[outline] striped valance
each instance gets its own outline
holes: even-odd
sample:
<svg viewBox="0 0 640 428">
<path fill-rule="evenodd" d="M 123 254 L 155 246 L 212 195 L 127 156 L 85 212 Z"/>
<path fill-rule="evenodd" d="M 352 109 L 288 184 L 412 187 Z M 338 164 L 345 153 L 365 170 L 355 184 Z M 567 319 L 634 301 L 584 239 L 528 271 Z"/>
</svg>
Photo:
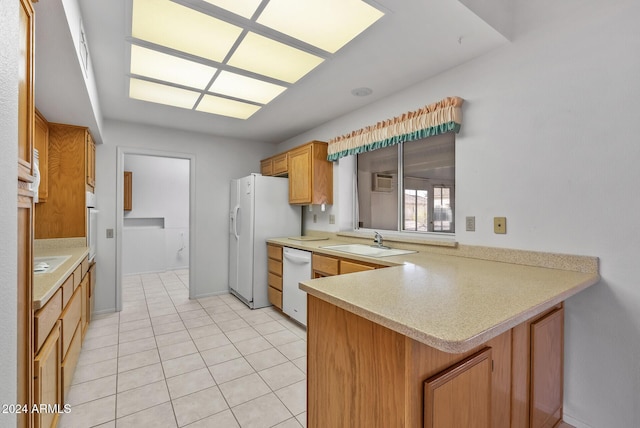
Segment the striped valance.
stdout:
<svg viewBox="0 0 640 428">
<path fill-rule="evenodd" d="M 348 134 L 331 139 L 328 144 L 328 160 L 333 161 L 346 156 L 374 150 L 401 143 L 420 139 L 452 131 L 456 133 L 460 130 L 462 115 L 461 107 L 464 100 L 458 97 L 449 97 L 437 102 L 423 107 L 418 110 L 405 113 L 400 116 L 354 131 Z"/>
</svg>

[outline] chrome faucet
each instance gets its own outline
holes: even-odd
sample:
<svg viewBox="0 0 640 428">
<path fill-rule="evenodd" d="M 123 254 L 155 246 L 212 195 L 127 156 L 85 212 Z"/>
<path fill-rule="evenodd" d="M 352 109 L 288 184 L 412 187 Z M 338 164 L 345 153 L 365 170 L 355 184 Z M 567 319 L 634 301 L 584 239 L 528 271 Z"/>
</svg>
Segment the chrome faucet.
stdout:
<svg viewBox="0 0 640 428">
<path fill-rule="evenodd" d="M 382 236 L 379 232 L 375 231 L 374 234 L 374 242 L 375 246 L 383 248 L 383 238 Z"/>
</svg>

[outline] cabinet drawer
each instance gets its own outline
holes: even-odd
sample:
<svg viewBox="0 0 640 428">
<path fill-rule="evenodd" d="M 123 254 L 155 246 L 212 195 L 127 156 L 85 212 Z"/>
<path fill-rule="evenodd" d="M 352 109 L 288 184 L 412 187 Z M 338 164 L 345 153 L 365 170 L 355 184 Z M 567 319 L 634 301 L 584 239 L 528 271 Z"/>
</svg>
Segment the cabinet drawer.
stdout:
<svg viewBox="0 0 640 428">
<path fill-rule="evenodd" d="M 65 356 L 71 343 L 72 339 L 81 317 L 81 293 L 79 289 L 72 297 L 70 302 L 63 312 L 61 317 L 62 325 L 62 355 Z"/>
<path fill-rule="evenodd" d="M 83 279 L 87 273 L 89 268 L 88 257 L 89 256 L 85 257 L 81 263 L 81 273 Z"/>
<path fill-rule="evenodd" d="M 79 324 L 74 333 L 66 356 L 63 360 L 61 367 L 62 386 L 63 388 L 62 394 L 63 402 L 65 401 L 69 391 L 75 368 L 77 364 L 81 349 L 81 328 Z"/>
<path fill-rule="evenodd" d="M 279 309 L 282 309 L 282 292 L 272 287 L 268 287 L 268 296 L 269 302 Z"/>
<path fill-rule="evenodd" d="M 81 264 L 77 266 L 73 273 L 74 283 L 74 291 L 79 286 L 81 282 L 83 277 L 82 270 L 82 262 Z"/>
<path fill-rule="evenodd" d="M 73 294 L 74 290 L 74 277 L 72 273 L 63 284 L 61 287 L 62 291 L 62 295 L 63 301 L 62 306 L 64 309 L 67 305 Z"/>
<path fill-rule="evenodd" d="M 276 260 L 282 261 L 282 247 L 272 245 L 268 245 L 267 248 L 267 252 L 268 258 Z"/>
<path fill-rule="evenodd" d="M 282 262 L 280 261 L 275 260 L 271 259 L 268 259 L 268 272 L 278 275 L 282 276 Z"/>
<path fill-rule="evenodd" d="M 273 175 L 282 175 L 287 173 L 288 169 L 288 158 L 287 153 L 283 153 L 283 154 L 273 157 Z"/>
<path fill-rule="evenodd" d="M 374 270 L 375 266 L 352 261 L 348 260 L 340 260 L 340 274 L 345 274 L 357 272 L 370 270 Z"/>
<path fill-rule="evenodd" d="M 339 260 L 335 258 L 314 254 L 313 253 L 312 260 L 313 271 L 318 271 L 330 275 L 337 275 L 339 271 L 338 264 L 339 266 Z"/>
<path fill-rule="evenodd" d="M 62 289 L 58 289 L 49 301 L 45 305 L 45 306 L 36 312 L 34 318 L 34 329 L 35 351 L 37 352 L 43 344 L 53 327 L 59 318 L 62 311 Z"/>
<path fill-rule="evenodd" d="M 61 362 L 59 341 L 60 337 L 60 324 L 56 323 L 51 333 L 34 359 L 34 401 L 36 405 L 46 404 L 47 405 L 60 405 L 63 403 L 61 397 L 61 379 L 60 362 Z M 43 412 L 34 414 L 35 423 L 35 427 L 54 427 L 57 425 L 58 413 L 52 412 Z"/>
<path fill-rule="evenodd" d="M 271 273 L 269 273 L 268 276 L 268 284 L 269 286 L 277 289 L 278 290 L 282 291 L 282 277 Z"/>
</svg>

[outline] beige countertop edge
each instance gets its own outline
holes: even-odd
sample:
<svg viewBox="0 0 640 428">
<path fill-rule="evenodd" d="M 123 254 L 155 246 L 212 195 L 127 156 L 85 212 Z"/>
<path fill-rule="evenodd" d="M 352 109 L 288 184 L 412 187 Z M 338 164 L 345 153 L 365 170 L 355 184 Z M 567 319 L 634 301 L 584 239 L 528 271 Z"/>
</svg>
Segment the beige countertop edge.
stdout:
<svg viewBox="0 0 640 428">
<path fill-rule="evenodd" d="M 552 299 L 545 301 L 519 313 L 507 320 L 497 321 L 495 325 L 463 340 L 451 340 L 433 335 L 367 309 L 328 293 L 302 282 L 300 288 L 310 294 L 325 301 L 406 336 L 424 344 L 444 352 L 457 354 L 469 351 L 485 343 L 495 337 L 549 309 L 570 297 L 599 282 L 600 275 L 593 276 L 565 291 L 558 294 Z"/>
<path fill-rule="evenodd" d="M 55 293 L 58 289 L 80 264 L 89 252 L 89 247 L 84 247 L 50 248 L 34 248 L 34 257 L 55 256 L 68 255 L 71 257 L 67 260 L 52 273 L 38 274 L 33 276 L 33 309 L 37 310 L 44 306 Z"/>
</svg>

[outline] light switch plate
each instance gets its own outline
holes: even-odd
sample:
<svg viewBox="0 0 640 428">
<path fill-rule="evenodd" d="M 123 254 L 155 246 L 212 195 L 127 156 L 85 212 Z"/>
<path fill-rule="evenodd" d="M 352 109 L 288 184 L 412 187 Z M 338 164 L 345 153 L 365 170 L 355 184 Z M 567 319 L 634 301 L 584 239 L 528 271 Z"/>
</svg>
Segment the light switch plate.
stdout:
<svg viewBox="0 0 640 428">
<path fill-rule="evenodd" d="M 506 234 L 506 224 L 507 220 L 506 217 L 494 217 L 494 233 L 499 234 Z"/>
<path fill-rule="evenodd" d="M 475 231 L 475 216 L 467 216 L 466 219 L 466 231 Z"/>
<path fill-rule="evenodd" d="M 106 229 L 106 238 L 110 239 L 114 237 L 114 230 L 112 229 Z"/>
</svg>

